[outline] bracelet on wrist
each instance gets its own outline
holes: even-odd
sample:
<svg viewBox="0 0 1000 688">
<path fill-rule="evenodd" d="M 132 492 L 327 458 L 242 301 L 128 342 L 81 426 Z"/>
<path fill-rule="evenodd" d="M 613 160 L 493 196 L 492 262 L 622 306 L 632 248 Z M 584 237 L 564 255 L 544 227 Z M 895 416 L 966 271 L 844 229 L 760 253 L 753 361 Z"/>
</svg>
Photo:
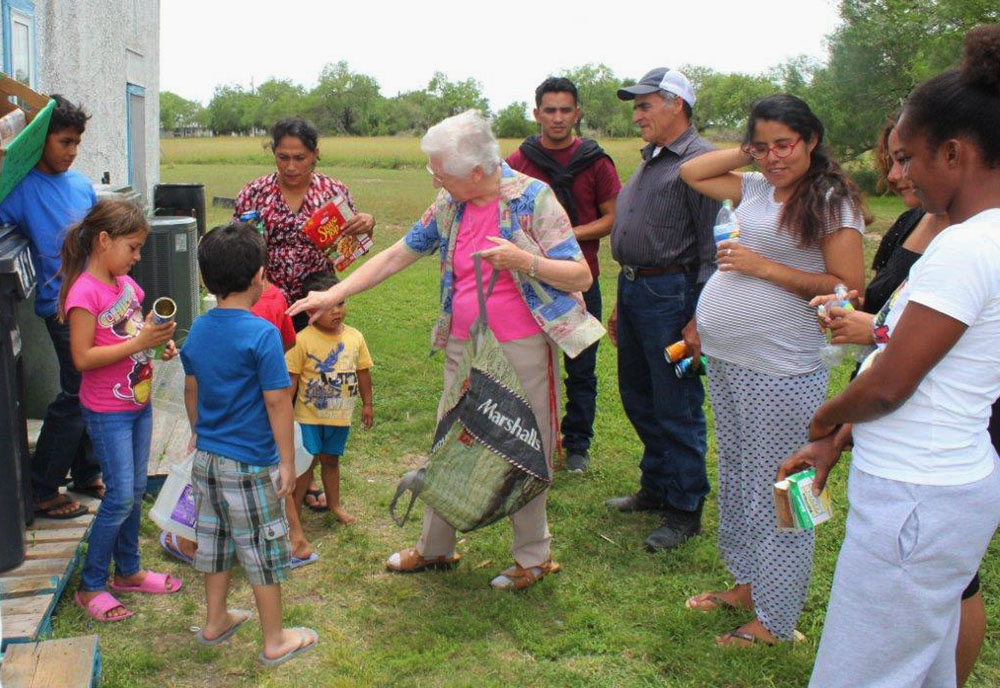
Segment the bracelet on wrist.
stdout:
<svg viewBox="0 0 1000 688">
<path fill-rule="evenodd" d="M 528 271 L 528 277 L 534 279 L 537 275 L 539 264 L 539 258 L 536 254 L 532 256 L 531 264 Z"/>
</svg>

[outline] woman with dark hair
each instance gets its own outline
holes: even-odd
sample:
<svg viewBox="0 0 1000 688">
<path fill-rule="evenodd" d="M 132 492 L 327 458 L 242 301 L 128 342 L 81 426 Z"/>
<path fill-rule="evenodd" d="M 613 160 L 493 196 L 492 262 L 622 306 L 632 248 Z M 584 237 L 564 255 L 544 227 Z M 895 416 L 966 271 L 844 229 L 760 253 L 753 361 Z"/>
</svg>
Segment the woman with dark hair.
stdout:
<svg viewBox="0 0 1000 688">
<path fill-rule="evenodd" d="M 733 200 L 741 230 L 738 240 L 720 242 L 717 255 L 718 269 L 705 285 L 695 315 L 707 361 L 719 464 L 719 551 L 736 584 L 728 590 L 697 595 L 687 600 L 687 608 L 707 612 L 726 606 L 755 612 L 753 620 L 716 639 L 722 645 L 771 644 L 796 637 L 795 625 L 809 589 L 814 535 L 811 531 L 782 532 L 777 529 L 772 493 L 774 474 L 780 462 L 806 439 L 809 418 L 825 397 L 829 375 L 819 356 L 824 341 L 808 303 L 812 295 L 832 291 L 837 282 L 859 290 L 864 278 L 862 239 L 865 221 L 860 192 L 823 147 L 823 126 L 803 100 L 781 93 L 758 101 L 752 108 L 743 143 L 739 148 L 711 152 L 684 163 L 679 174 L 693 189 L 715 200 Z M 753 161 L 760 172 L 736 172 Z"/>
<path fill-rule="evenodd" d="M 815 466 L 819 490 L 843 449 L 854 439 L 848 491 L 850 507 L 811 687 L 914 686 L 955 686 L 956 678 L 955 648 L 959 625 L 961 591 L 972 578 L 1000 522 L 1000 471 L 987 428 L 991 406 L 1000 392 L 1000 148 L 1000 24 L 973 28 L 965 37 L 965 59 L 961 66 L 928 80 L 911 94 L 896 129 L 899 139 L 897 158 L 927 213 L 946 214 L 953 224 L 936 236 L 913 267 L 886 315 L 883 337 L 861 373 L 840 395 L 820 406 L 810 423 L 810 443 L 784 461 L 778 477 L 806 466 Z"/>
<path fill-rule="evenodd" d="M 247 212 L 256 211 L 263 226 L 268 252 L 266 268 L 266 278 L 281 289 L 289 304 L 305 295 L 302 286 L 303 279 L 312 273 L 332 271 L 330 259 L 302 233 L 302 227 L 315 211 L 337 195 L 343 196 L 353 211 L 355 207 L 348 188 L 341 182 L 314 171 L 319 157 L 318 132 L 310 122 L 299 117 L 289 117 L 278 121 L 271 130 L 272 147 L 277 171 L 246 184 L 238 195 L 234 212 L 234 220 Z M 368 213 L 356 213 L 344 228 L 349 234 L 371 233 L 376 220 Z M 304 315 L 292 319 L 297 331 L 305 327 L 308 318 Z"/>
</svg>

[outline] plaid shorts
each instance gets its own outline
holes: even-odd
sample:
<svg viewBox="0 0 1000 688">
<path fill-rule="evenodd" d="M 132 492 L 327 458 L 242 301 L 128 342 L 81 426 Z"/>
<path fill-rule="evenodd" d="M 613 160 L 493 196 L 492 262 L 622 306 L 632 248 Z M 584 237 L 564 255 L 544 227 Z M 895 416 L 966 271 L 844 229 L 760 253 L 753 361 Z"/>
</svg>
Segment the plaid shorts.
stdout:
<svg viewBox="0 0 1000 688">
<path fill-rule="evenodd" d="M 211 573 L 231 570 L 236 557 L 243 568 L 248 582 L 253 586 L 277 584 L 285 579 L 290 561 L 290 544 L 283 500 L 278 498 L 271 471 L 276 466 L 256 466 L 200 450 L 195 455 L 192 471 L 192 484 L 197 514 L 196 532 L 197 546 L 194 568 L 200 572 Z"/>
</svg>

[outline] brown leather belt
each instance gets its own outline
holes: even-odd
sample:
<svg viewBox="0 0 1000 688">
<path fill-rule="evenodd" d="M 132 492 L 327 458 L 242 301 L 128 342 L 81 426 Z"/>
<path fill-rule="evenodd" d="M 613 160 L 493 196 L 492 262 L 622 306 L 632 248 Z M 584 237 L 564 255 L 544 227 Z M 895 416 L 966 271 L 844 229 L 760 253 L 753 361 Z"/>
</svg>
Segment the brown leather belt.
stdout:
<svg viewBox="0 0 1000 688">
<path fill-rule="evenodd" d="M 695 272 L 697 269 L 697 265 L 683 264 L 675 264 L 661 267 L 646 267 L 626 265 L 621 265 L 622 273 L 626 279 L 633 281 L 639 277 L 646 277 L 667 274 Z"/>
</svg>

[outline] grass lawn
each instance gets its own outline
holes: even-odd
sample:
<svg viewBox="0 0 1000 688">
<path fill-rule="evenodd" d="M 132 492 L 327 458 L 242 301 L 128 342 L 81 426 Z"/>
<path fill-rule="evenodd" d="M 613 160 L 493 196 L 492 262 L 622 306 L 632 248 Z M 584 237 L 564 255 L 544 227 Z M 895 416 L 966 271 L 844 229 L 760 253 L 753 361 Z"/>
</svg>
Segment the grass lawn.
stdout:
<svg viewBox="0 0 1000 688">
<path fill-rule="evenodd" d="M 846 460 L 831 480 L 839 517 L 818 530 L 813 581 L 799 627 L 808 640 L 800 645 L 721 652 L 712 638 L 748 620 L 739 613 L 697 614 L 683 608 L 687 596 L 731 583 L 715 549 L 716 503 L 713 494 L 707 503 L 703 534 L 668 555 L 647 554 L 641 540 L 659 522 L 654 516 L 611 513 L 603 500 L 635 490 L 641 446 L 622 411 L 616 385 L 616 351 L 606 341 L 600 346 L 598 412 L 591 470 L 580 478 L 558 473 L 548 503 L 555 555 L 565 570 L 523 594 L 496 593 L 488 581 L 509 563 L 510 526 L 504 522 L 468 535 L 458 547 L 464 557 L 457 571 L 406 576 L 385 573 L 382 562 L 391 552 L 417 542 L 419 517 L 400 530 L 388 518 L 387 505 L 399 476 L 421 462 L 430 442 L 441 383 L 442 356 L 428 357 L 430 328 L 436 314 L 438 267 L 434 259 L 422 261 L 374 290 L 350 300 L 348 322 L 365 333 L 374 358 L 375 426 L 369 433 L 355 427 L 343 464 L 344 503 L 362 521 L 353 527 L 336 526 L 328 516 L 306 512 L 306 531 L 322 559 L 293 573 L 284 588 L 286 624 L 316 627 L 322 637 L 317 650 L 276 670 L 263 670 L 256 661 L 261 635 L 254 621 L 221 648 L 200 648 L 191 637 L 191 627 L 203 622 L 204 598 L 200 577 L 160 552 L 153 523 L 143 522 L 144 565 L 184 577 L 185 589 L 174 597 L 123 598 L 138 613 L 126 623 L 101 625 L 91 621 L 66 596 L 54 619 L 55 637 L 100 633 L 105 688 L 355 686 L 503 686 L 589 686 L 796 687 L 806 685 L 822 628 L 833 568 L 844 528 Z M 395 242 L 432 199 L 433 192 L 415 139 L 323 139 L 320 170 L 347 182 L 359 206 L 377 216 L 377 249 Z M 257 139 L 163 140 L 162 181 L 204 182 L 207 196 L 234 196 L 245 182 L 274 168 Z M 970 686 L 1000 686 L 1000 634 L 992 628 Z M 1000 567 L 995 543 L 983 569 L 983 590 L 992 620 L 1000 613 Z M 897 199 L 876 199 L 870 204 L 878 217 L 865 246 L 870 260 L 879 236 L 903 208 Z M 607 142 L 624 178 L 635 167 L 639 140 Z M 615 267 L 605 241 L 601 282 L 607 311 L 614 300 Z M 237 572 L 231 605 L 253 609 L 251 591 Z M 710 424 L 708 463 L 712 485 L 716 484 L 716 457 Z M 831 393 L 844 387 L 847 366 L 833 373 Z M 212 208 L 209 226 L 228 219 L 225 209 Z M 518 142 L 504 141 L 503 150 L 510 153 Z"/>
</svg>

